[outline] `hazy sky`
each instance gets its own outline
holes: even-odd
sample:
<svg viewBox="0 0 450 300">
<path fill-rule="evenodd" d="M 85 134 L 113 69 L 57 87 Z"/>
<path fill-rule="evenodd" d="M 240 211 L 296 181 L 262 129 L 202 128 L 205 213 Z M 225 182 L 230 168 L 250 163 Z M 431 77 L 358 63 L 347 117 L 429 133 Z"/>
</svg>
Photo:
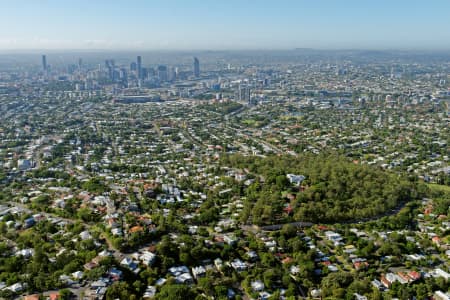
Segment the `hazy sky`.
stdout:
<svg viewBox="0 0 450 300">
<path fill-rule="evenodd" d="M 249 0 L 0 0 L 0 50 L 17 49 L 176 49 L 184 50 L 214 49 L 244 49 L 341 48 L 387 49 L 450 49 L 450 0 Z"/>
</svg>

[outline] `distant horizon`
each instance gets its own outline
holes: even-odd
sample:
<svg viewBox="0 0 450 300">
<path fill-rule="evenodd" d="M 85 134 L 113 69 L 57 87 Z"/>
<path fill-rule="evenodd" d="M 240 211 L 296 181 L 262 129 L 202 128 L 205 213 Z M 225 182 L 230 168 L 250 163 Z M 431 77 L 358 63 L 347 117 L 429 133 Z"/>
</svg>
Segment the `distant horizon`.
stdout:
<svg viewBox="0 0 450 300">
<path fill-rule="evenodd" d="M 53 48 L 30 49 L 26 48 L 12 49 L 0 49 L 0 54 L 34 54 L 61 53 L 65 52 L 70 53 L 96 53 L 119 52 L 135 53 L 146 52 L 178 52 L 182 53 L 197 52 L 199 53 L 204 52 L 252 52 L 252 51 L 270 52 L 309 51 L 338 52 L 352 51 L 359 52 L 367 51 L 384 52 L 443 52 L 450 52 L 450 48 L 391 48 L 324 48 L 306 47 L 302 48 L 256 48 L 216 49 L 202 49 L 204 48 L 197 49 L 150 49 L 144 48 L 140 49 L 124 48 L 102 49 L 66 48 L 55 49 Z"/>
</svg>

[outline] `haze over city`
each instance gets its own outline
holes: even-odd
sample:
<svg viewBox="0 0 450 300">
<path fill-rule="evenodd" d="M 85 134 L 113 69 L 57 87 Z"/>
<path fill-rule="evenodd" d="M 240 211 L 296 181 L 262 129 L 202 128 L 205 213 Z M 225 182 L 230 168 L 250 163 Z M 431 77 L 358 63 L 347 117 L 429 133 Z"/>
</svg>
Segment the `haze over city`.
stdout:
<svg viewBox="0 0 450 300">
<path fill-rule="evenodd" d="M 437 50 L 450 49 L 450 2 L 445 0 L 425 1 L 414 0 L 344 1 L 321 0 L 315 1 L 297 0 L 263 1 L 186 1 L 180 0 L 158 1 L 135 1 L 101 0 L 95 1 L 21 0 L 7 1 L 0 2 L 0 50 L 62 49 L 145 50 L 200 50 L 275 49 L 309 48 L 330 49 L 380 49 Z"/>
</svg>

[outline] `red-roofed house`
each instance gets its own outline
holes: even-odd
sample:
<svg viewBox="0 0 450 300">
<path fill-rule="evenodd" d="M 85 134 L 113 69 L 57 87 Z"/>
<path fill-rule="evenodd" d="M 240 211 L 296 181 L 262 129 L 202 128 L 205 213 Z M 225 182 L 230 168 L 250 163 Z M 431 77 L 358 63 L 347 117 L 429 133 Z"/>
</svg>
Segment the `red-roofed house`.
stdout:
<svg viewBox="0 0 450 300">
<path fill-rule="evenodd" d="M 51 300 L 56 300 L 60 299 L 60 297 L 59 292 L 53 292 L 55 293 L 50 293 L 49 297 L 50 299 Z"/>
<path fill-rule="evenodd" d="M 407 274 L 413 281 L 418 280 L 421 278 L 421 274 L 415 271 L 411 271 Z"/>
<path fill-rule="evenodd" d="M 400 282 L 403 283 L 411 282 L 412 280 L 408 275 L 402 272 L 398 272 L 397 275 L 400 279 Z"/>
<path fill-rule="evenodd" d="M 385 286 L 386 288 L 390 288 L 391 284 L 391 282 L 384 277 L 386 276 L 382 276 L 380 279 L 380 280 L 384 287 Z"/>
<path fill-rule="evenodd" d="M 353 265 L 356 270 L 365 269 L 369 266 L 368 262 L 364 261 L 358 261 L 353 264 Z"/>
<path fill-rule="evenodd" d="M 441 241 L 440 237 L 436 236 L 435 235 L 432 239 L 432 242 L 438 246 L 440 246 Z"/>
</svg>

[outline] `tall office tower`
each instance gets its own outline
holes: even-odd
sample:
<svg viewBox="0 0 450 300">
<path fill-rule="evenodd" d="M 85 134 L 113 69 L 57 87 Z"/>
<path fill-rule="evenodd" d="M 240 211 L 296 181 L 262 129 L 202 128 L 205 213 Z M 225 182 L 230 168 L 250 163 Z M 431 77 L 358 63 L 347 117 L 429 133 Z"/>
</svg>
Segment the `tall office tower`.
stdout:
<svg viewBox="0 0 450 300">
<path fill-rule="evenodd" d="M 46 55 L 42 55 L 42 63 L 43 71 L 47 71 L 48 65 L 47 67 L 47 62 Z"/>
<path fill-rule="evenodd" d="M 193 68 L 193 72 L 195 77 L 199 77 L 200 75 L 200 66 L 199 61 L 197 57 L 194 57 Z"/>
<path fill-rule="evenodd" d="M 137 56 L 137 68 L 138 78 L 141 79 L 142 77 L 142 58 L 141 56 Z"/>
<path fill-rule="evenodd" d="M 127 70 L 124 68 L 120 68 L 119 73 L 119 78 L 122 80 L 126 80 L 128 76 L 127 75 Z"/>
<path fill-rule="evenodd" d="M 130 65 L 130 70 L 132 71 L 136 71 L 137 70 L 137 66 L 136 62 L 132 62 Z"/>
<path fill-rule="evenodd" d="M 174 81 L 176 78 L 175 68 L 173 67 L 168 67 L 168 80 L 170 81 Z"/>
<path fill-rule="evenodd" d="M 78 61 L 78 69 L 81 70 L 82 66 L 82 58 L 79 58 Z"/>
<path fill-rule="evenodd" d="M 115 64 L 114 60 L 110 59 L 112 60 L 105 60 L 105 65 L 107 69 L 108 73 L 108 78 L 112 80 L 114 79 L 114 74 Z"/>
<path fill-rule="evenodd" d="M 168 77 L 167 66 L 161 65 L 157 67 L 157 75 L 160 81 L 162 82 L 166 82 L 168 79 Z"/>
<path fill-rule="evenodd" d="M 148 67 L 147 70 L 147 74 L 149 77 L 153 77 L 156 76 L 156 72 L 154 68 Z"/>
<path fill-rule="evenodd" d="M 141 70 L 141 79 L 145 80 L 148 79 L 148 69 L 144 67 L 142 67 Z"/>
</svg>

